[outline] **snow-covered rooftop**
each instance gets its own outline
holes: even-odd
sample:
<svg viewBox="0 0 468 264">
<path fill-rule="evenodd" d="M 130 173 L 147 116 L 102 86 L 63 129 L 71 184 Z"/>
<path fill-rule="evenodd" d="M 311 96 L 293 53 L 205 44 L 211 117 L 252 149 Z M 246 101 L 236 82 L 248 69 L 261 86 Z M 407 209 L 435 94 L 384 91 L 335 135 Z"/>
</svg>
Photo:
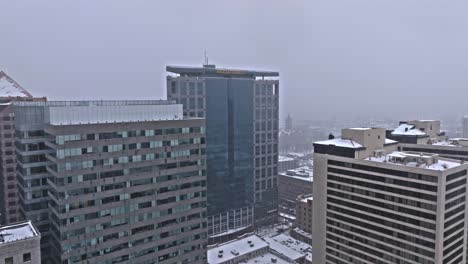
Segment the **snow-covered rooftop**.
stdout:
<svg viewBox="0 0 468 264">
<path fill-rule="evenodd" d="M 307 166 L 303 166 L 295 169 L 289 170 L 285 172 L 281 172 L 280 175 L 291 177 L 302 180 L 310 182 L 314 181 L 313 180 L 313 169 L 312 169 Z"/>
<path fill-rule="evenodd" d="M 385 145 L 390 144 L 394 144 L 399 142 L 397 141 L 386 138 L 385 141 L 384 145 L 385 143 Z"/>
<path fill-rule="evenodd" d="M 450 138 L 452 139 L 436 141 L 429 144 L 436 146 L 440 146 L 457 147 L 468 147 L 468 139 L 464 138 Z"/>
<path fill-rule="evenodd" d="M 323 141 L 318 141 L 313 143 L 315 144 L 324 145 L 332 145 L 340 147 L 353 148 L 361 148 L 364 146 L 354 141 L 349 139 L 336 138 L 334 139 L 327 140 Z"/>
<path fill-rule="evenodd" d="M 294 260 L 297 260 L 304 257 L 308 258 L 308 257 L 312 258 L 312 251 L 311 246 L 305 243 L 295 239 L 290 236 L 283 234 L 273 237 L 265 237 L 264 239 L 268 244 L 270 248 L 278 253 L 287 257 Z"/>
<path fill-rule="evenodd" d="M 281 162 L 290 161 L 294 161 L 294 159 L 286 156 L 279 155 L 278 157 L 278 161 Z"/>
<path fill-rule="evenodd" d="M 26 222 L 10 225 L 0 227 L 0 244 L 12 243 L 17 241 L 35 237 L 38 237 L 39 235 L 35 228 L 32 225 L 30 221 L 29 221 L 27 222 Z"/>
<path fill-rule="evenodd" d="M 418 129 L 413 125 L 403 124 L 402 124 L 392 132 L 390 133 L 393 135 L 408 135 L 419 136 L 423 136 L 427 134 Z"/>
<path fill-rule="evenodd" d="M 207 254 L 208 258 L 208 263 L 212 264 L 216 263 L 225 262 L 243 255 L 268 247 L 268 244 L 259 237 L 255 235 L 252 235 L 247 237 L 222 244 L 216 247 L 209 249 Z"/>
<path fill-rule="evenodd" d="M 462 165 L 459 161 L 444 159 L 439 158 L 438 155 L 425 154 L 421 154 L 406 152 L 400 152 L 396 151 L 389 154 L 378 157 L 370 157 L 364 160 L 380 162 L 405 166 L 421 168 L 425 169 L 441 171 L 453 168 Z"/>
<path fill-rule="evenodd" d="M 273 254 L 268 252 L 269 253 L 261 254 L 261 255 L 251 259 L 244 261 L 239 262 L 239 264 L 286 264 L 297 263 L 295 262 L 289 261 L 279 257 Z"/>
<path fill-rule="evenodd" d="M 5 73 L 2 71 L 0 71 L 0 97 L 32 97 L 32 96 L 10 77 Z"/>
</svg>

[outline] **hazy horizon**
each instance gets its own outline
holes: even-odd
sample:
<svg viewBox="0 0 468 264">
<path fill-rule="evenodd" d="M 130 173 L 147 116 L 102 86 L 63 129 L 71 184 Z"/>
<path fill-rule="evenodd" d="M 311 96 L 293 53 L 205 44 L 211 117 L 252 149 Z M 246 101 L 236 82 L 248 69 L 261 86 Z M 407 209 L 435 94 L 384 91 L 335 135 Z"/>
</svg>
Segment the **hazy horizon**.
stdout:
<svg viewBox="0 0 468 264">
<path fill-rule="evenodd" d="M 165 65 L 202 65 L 204 51 L 208 51 L 209 61 L 219 67 L 240 68 L 280 71 L 281 118 L 289 113 L 297 119 L 321 119 L 358 116 L 374 116 L 404 118 L 457 118 L 468 113 L 465 99 L 468 95 L 468 55 L 467 18 L 468 2 L 457 0 L 449 3 L 434 1 L 378 1 L 366 0 L 344 1 L 308 1 L 302 0 L 280 1 L 216 1 L 212 0 L 192 1 L 76 1 L 72 2 L 52 1 L 17 2 L 1 0 L 2 12 L 0 19 L 0 70 L 4 70 L 35 96 L 46 96 L 51 100 L 102 99 L 165 99 Z"/>
</svg>

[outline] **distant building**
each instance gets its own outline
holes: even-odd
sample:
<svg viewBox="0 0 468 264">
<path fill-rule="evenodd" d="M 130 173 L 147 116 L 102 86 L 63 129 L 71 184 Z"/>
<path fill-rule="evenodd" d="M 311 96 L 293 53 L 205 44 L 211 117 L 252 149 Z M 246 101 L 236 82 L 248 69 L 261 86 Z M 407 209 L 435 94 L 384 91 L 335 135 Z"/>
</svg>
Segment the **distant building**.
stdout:
<svg viewBox="0 0 468 264">
<path fill-rule="evenodd" d="M 279 88 L 278 72 L 251 71 L 216 68 L 215 64 L 201 67 L 183 67 L 167 66 L 167 71 L 172 74 L 167 77 L 167 98 L 184 105 L 184 117 L 206 117 L 208 194 L 208 214 L 209 236 L 215 238 L 213 242 L 223 241 L 223 234 L 228 239 L 250 230 L 255 222 L 256 226 L 268 225 L 277 221 L 278 132 Z"/>
<path fill-rule="evenodd" d="M 234 240 L 226 243 L 210 247 L 208 250 L 208 264 L 233 264 L 237 263 L 250 264 L 291 264 L 295 263 L 306 264 L 310 264 L 312 259 L 310 246 L 294 239 L 292 237 L 281 234 L 273 237 L 267 237 L 261 238 L 256 235 L 252 235 Z"/>
<path fill-rule="evenodd" d="M 289 157 L 280 155 L 278 158 L 278 172 L 284 172 L 288 170 L 292 170 L 298 168 L 299 166 L 299 160 L 294 158 Z"/>
<path fill-rule="evenodd" d="M 13 224 L 4 226 L 0 226 L 0 264 L 15 264 L 20 263 L 37 264 L 41 264 L 40 240 L 41 238 L 40 234 L 29 220 L 26 222 L 20 222 Z"/>
<path fill-rule="evenodd" d="M 142 100 L 138 101 L 89 101 L 15 102 L 18 156 L 22 157 L 19 170 L 21 197 L 25 215 L 40 224 L 48 227 L 48 239 L 42 243 L 43 249 L 48 255 L 43 257 L 45 263 L 116 263 L 132 261 L 136 263 L 151 263 L 147 261 L 187 263 L 206 263 L 207 226 L 206 219 L 206 171 L 204 118 L 183 118 L 182 105 L 167 101 Z M 42 201 L 48 202 L 42 207 Z"/>
<path fill-rule="evenodd" d="M 293 170 L 289 170 L 285 172 L 279 173 L 278 178 L 278 189 L 279 195 L 280 213 L 283 217 L 290 218 L 291 221 L 295 219 L 296 200 L 299 195 L 312 194 L 313 192 L 313 170 L 307 167 L 301 167 Z"/>
<path fill-rule="evenodd" d="M 288 131 L 292 131 L 293 127 L 293 121 L 290 115 L 288 113 L 288 115 L 285 121 L 285 130 Z"/>
<path fill-rule="evenodd" d="M 314 146 L 313 255 L 314 263 L 437 263 L 461 263 L 466 261 L 466 190 L 468 163 L 464 164 L 458 160 L 442 158 L 438 155 L 415 152 L 398 151 L 398 142 L 386 140 L 384 129 L 374 128 L 352 128 L 342 130 L 342 138 L 316 142 Z"/>
<path fill-rule="evenodd" d="M 462 135 L 464 138 L 468 138 L 468 116 L 464 116 L 462 120 Z"/>
<path fill-rule="evenodd" d="M 312 234 L 313 218 L 313 196 L 312 194 L 309 194 L 305 195 L 299 195 L 296 200 L 296 217 L 295 226 L 311 234 Z"/>
<path fill-rule="evenodd" d="M 439 140 L 445 138 L 445 133 L 441 132 L 441 128 L 440 121 L 436 120 L 412 120 L 410 121 L 401 121 L 399 125 L 396 129 L 387 131 L 386 136 L 388 138 L 402 143 L 419 144 L 424 144 L 428 142 L 433 141 Z"/>
<path fill-rule="evenodd" d="M 264 237 L 265 242 L 267 242 L 271 250 L 278 252 L 281 256 L 285 256 L 300 264 L 312 264 L 312 248 L 310 245 L 295 239 L 287 234 L 282 234 L 272 237 Z"/>
<path fill-rule="evenodd" d="M 18 196 L 18 184 L 16 174 L 17 163 L 16 158 L 14 141 L 15 135 L 14 116 L 12 102 L 17 101 L 45 101 L 47 98 L 35 98 L 4 72 L 0 70 L 0 158 L 0 224 L 5 224 L 14 223 L 24 219 L 20 214 L 20 204 Z"/>
</svg>

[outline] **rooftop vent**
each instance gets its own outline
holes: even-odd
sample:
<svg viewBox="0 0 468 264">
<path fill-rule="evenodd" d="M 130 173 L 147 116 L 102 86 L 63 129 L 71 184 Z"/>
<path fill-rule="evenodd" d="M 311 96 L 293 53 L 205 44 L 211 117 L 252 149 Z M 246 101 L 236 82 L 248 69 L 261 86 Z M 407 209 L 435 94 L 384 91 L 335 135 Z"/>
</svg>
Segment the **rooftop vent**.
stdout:
<svg viewBox="0 0 468 264">
<path fill-rule="evenodd" d="M 232 250 L 231 253 L 236 256 L 240 255 L 238 254 L 240 253 L 236 250 Z"/>
<path fill-rule="evenodd" d="M 275 258 L 271 258 L 271 262 L 273 263 L 277 263 L 277 259 Z"/>
</svg>

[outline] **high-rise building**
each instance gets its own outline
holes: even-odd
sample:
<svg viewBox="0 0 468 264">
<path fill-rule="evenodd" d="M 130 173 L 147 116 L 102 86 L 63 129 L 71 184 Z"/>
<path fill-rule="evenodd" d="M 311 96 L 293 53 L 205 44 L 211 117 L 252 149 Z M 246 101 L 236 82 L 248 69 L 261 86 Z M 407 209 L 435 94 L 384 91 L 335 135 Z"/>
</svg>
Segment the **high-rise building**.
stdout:
<svg viewBox="0 0 468 264">
<path fill-rule="evenodd" d="M 20 185 L 25 214 L 33 220 L 46 227 L 48 237 L 43 243 L 43 263 L 65 264 L 78 263 L 121 263 L 130 261 L 136 263 L 206 263 L 207 226 L 206 219 L 206 179 L 204 118 L 183 118 L 182 106 L 166 101 L 77 101 L 57 102 L 16 102 L 14 106 L 16 119 L 18 156 L 22 156 L 24 160 L 20 163 Z"/>
<path fill-rule="evenodd" d="M 45 101 L 45 98 L 35 98 L 4 72 L 0 70 L 0 224 L 14 223 L 22 219 L 19 208 L 19 203 L 16 173 L 16 158 L 14 141 L 15 135 L 14 116 L 12 102 L 17 101 L 36 101 L 40 100 Z"/>
<path fill-rule="evenodd" d="M 462 120 L 462 134 L 464 138 L 468 138 L 468 116 L 464 116 Z"/>
<path fill-rule="evenodd" d="M 285 121 L 285 130 L 287 131 L 291 131 L 293 127 L 293 122 L 292 118 L 288 113 L 288 115 Z"/>
<path fill-rule="evenodd" d="M 313 253 L 314 263 L 431 263 L 444 264 L 465 262 L 466 258 L 466 193 L 468 163 L 464 163 L 453 159 L 442 158 L 435 154 L 423 154 L 419 152 L 397 152 L 398 142 L 386 139 L 384 129 L 372 128 L 343 129 L 341 138 L 333 139 L 314 143 L 314 162 Z"/>
<path fill-rule="evenodd" d="M 255 214 L 255 224 L 262 225 L 277 221 L 278 124 L 279 88 L 278 72 L 266 72 L 215 68 L 214 64 L 201 67 L 178 67 L 168 66 L 167 71 L 174 74 L 167 77 L 167 94 L 168 98 L 184 105 L 184 115 L 191 117 L 206 117 L 207 153 L 208 199 L 208 213 L 209 237 L 220 236 L 228 233 L 234 236 L 251 228 L 253 223 L 253 218 Z M 231 230 L 238 230 L 237 234 Z"/>
<path fill-rule="evenodd" d="M 37 264 L 41 264 L 41 260 L 40 243 L 41 235 L 32 224 L 29 220 L 25 222 L 18 222 L 10 225 L 0 226 L 0 264 L 14 264 L 18 263 Z"/>
</svg>

